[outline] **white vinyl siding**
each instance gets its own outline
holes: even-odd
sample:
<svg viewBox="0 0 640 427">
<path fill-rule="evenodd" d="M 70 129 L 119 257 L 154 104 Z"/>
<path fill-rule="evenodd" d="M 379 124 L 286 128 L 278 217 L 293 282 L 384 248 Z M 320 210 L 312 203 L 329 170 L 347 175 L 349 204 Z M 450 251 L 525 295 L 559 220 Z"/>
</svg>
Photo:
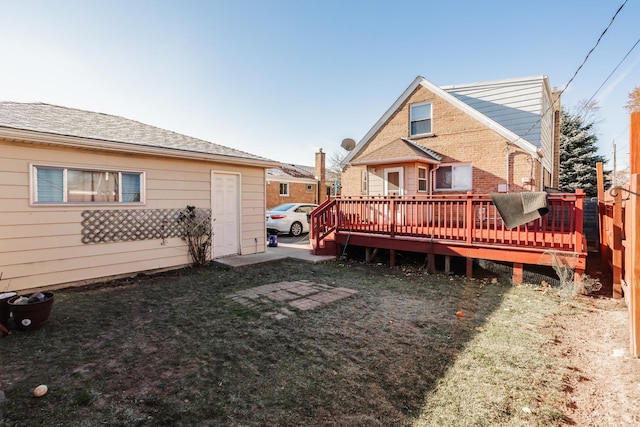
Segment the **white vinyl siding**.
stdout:
<svg viewBox="0 0 640 427">
<path fill-rule="evenodd" d="M 541 138 L 547 138 L 541 124 L 540 117 L 545 111 L 553 121 L 553 109 L 549 109 L 551 101 L 547 92 L 543 76 L 524 79 L 511 79 L 482 83 L 464 85 L 446 86 L 441 88 L 501 125 L 538 147 L 542 146 Z"/>
<path fill-rule="evenodd" d="M 265 169 L 261 167 L 143 156 L 121 155 L 30 145 L 22 145 L 0 139 L 0 250 L 0 270 L 7 291 L 88 282 L 145 271 L 180 267 L 188 264 L 189 260 L 184 241 L 180 237 L 122 242 L 82 244 L 83 211 L 97 209 L 183 209 L 188 205 L 204 208 L 211 207 L 211 170 L 240 173 L 240 204 L 241 220 L 240 249 L 242 254 L 263 253 L 266 247 L 264 215 L 265 209 Z M 30 205 L 30 193 L 33 183 L 32 164 L 39 165 L 66 165 L 72 168 L 103 170 L 115 167 L 121 171 L 144 170 L 145 204 L 122 205 L 66 204 L 61 206 L 52 204 Z"/>
</svg>

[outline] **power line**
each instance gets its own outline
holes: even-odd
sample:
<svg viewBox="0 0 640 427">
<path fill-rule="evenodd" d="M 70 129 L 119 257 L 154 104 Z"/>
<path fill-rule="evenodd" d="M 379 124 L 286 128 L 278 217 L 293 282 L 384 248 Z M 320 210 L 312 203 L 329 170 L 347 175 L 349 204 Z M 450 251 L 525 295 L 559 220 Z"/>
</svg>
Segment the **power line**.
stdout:
<svg viewBox="0 0 640 427">
<path fill-rule="evenodd" d="M 622 59 L 611 72 L 608 76 L 604 81 L 583 106 L 581 110 L 578 113 L 578 115 L 586 108 L 600 90 L 607 82 L 612 76 L 619 67 L 626 59 L 640 42 L 639 38 L 635 43 Z"/>
<path fill-rule="evenodd" d="M 605 34 L 611 26 L 619 13 L 626 4 L 628 0 L 624 0 L 622 4 L 618 9 L 612 18 L 607 26 L 603 31 L 597 40 L 594 46 L 589 51 L 581 64 L 577 69 L 574 74 L 571 78 L 567 83 L 564 88 L 560 93 L 560 96 L 564 92 L 575 78 L 579 72 L 585 64 L 591 54 L 599 44 L 601 40 Z"/>
<path fill-rule="evenodd" d="M 617 16 L 626 4 L 628 0 L 624 0 L 611 19 L 605 29 L 601 33 L 593 47 L 589 51 L 580 65 L 576 70 L 571 78 L 560 92 L 558 97 L 554 100 L 551 103 L 547 109 L 533 125 L 521 136 L 520 135 L 518 140 L 523 139 L 537 126 L 546 115 L 555 105 L 557 101 L 560 97 L 566 90 L 571 83 L 575 78 L 587 61 L 591 54 L 596 48 L 599 44 L 601 40 L 613 23 Z"/>
</svg>

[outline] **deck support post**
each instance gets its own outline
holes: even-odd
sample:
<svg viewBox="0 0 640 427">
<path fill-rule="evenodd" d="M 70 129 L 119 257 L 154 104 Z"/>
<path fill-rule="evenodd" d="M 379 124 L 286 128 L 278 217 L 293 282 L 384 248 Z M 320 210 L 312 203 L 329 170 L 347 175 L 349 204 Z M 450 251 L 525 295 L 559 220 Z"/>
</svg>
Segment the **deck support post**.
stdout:
<svg viewBox="0 0 640 427">
<path fill-rule="evenodd" d="M 585 290 L 583 282 L 584 269 L 575 269 L 574 272 L 574 282 L 576 286 L 577 287 L 575 288 L 580 290 L 580 294 L 585 294 Z"/>
<path fill-rule="evenodd" d="M 512 281 L 515 283 L 519 284 L 523 283 L 523 264 L 521 263 L 513 263 L 513 274 Z"/>
<path fill-rule="evenodd" d="M 369 264 L 371 257 L 371 249 L 370 247 L 366 247 L 365 250 L 365 263 Z"/>
<path fill-rule="evenodd" d="M 468 278 L 472 278 L 473 276 L 473 258 L 466 257 L 466 275 Z"/>
<path fill-rule="evenodd" d="M 427 258 L 428 266 L 427 271 L 430 273 L 434 273 L 435 271 L 435 254 L 432 252 L 431 252 L 427 254 Z"/>
<path fill-rule="evenodd" d="M 396 255 L 396 251 L 392 249 L 390 251 L 390 267 L 395 267 Z"/>
<path fill-rule="evenodd" d="M 444 263 L 444 271 L 445 273 L 449 273 L 451 270 L 451 256 L 449 255 L 445 255 Z"/>
</svg>

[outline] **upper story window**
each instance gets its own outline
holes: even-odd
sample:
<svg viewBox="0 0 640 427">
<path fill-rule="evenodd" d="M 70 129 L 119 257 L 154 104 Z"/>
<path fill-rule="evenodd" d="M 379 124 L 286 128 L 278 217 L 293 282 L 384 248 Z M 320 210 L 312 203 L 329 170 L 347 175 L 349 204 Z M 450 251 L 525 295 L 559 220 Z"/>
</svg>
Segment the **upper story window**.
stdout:
<svg viewBox="0 0 640 427">
<path fill-rule="evenodd" d="M 445 190 L 464 191 L 472 189 L 472 164 L 452 164 L 450 165 L 442 165 L 436 169 L 435 176 L 435 190 Z"/>
<path fill-rule="evenodd" d="M 432 132 L 432 103 L 422 103 L 418 104 L 410 105 L 410 135 L 411 137 L 423 135 L 430 135 Z"/>
<path fill-rule="evenodd" d="M 33 166 L 33 190 L 32 195 L 34 204 L 62 204 L 85 203 L 138 203 L 143 202 L 144 173 L 140 172 L 128 172 L 109 170 L 92 170 L 58 167 Z"/>
<path fill-rule="evenodd" d="M 280 187 L 280 196 L 289 196 L 289 183 L 285 183 L 280 183 L 279 189 Z"/>
<path fill-rule="evenodd" d="M 428 191 L 427 180 L 427 168 L 423 167 L 418 167 L 418 191 L 421 192 L 426 192 Z"/>
</svg>

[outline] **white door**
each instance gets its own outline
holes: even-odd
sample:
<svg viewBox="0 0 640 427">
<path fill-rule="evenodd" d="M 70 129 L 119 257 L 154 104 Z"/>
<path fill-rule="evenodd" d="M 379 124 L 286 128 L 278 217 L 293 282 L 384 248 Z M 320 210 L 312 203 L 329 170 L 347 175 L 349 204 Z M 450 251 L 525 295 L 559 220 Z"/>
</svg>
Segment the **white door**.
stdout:
<svg viewBox="0 0 640 427">
<path fill-rule="evenodd" d="M 384 196 L 403 196 L 403 167 L 396 167 L 394 168 L 390 168 L 384 169 Z M 395 222 L 397 224 L 401 223 L 403 216 L 401 211 L 396 206 Z M 393 213 L 388 212 L 388 206 L 385 205 L 385 213 L 384 211 L 385 222 L 389 222 L 393 217 Z"/>
<path fill-rule="evenodd" d="M 213 242 L 212 249 L 214 258 L 230 255 L 239 254 L 240 218 L 239 174 L 212 172 L 212 198 L 211 196 L 212 212 Z"/>
<path fill-rule="evenodd" d="M 394 168 L 388 168 L 384 170 L 384 195 L 403 195 L 403 167 L 396 167 Z"/>
</svg>

